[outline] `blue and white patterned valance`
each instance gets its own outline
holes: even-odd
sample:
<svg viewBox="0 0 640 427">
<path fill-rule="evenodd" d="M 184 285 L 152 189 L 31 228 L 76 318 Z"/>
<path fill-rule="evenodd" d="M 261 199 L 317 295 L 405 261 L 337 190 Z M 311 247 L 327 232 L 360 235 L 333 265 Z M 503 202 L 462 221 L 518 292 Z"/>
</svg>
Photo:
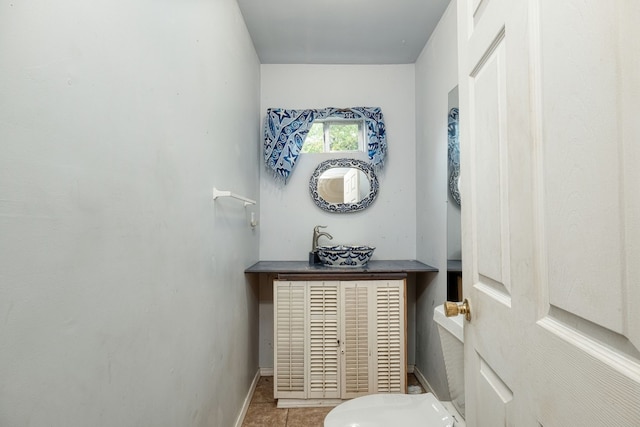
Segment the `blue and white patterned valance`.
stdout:
<svg viewBox="0 0 640 427">
<path fill-rule="evenodd" d="M 306 137 L 314 120 L 334 117 L 348 119 L 363 119 L 366 126 L 368 157 L 373 167 L 378 169 L 383 166 L 387 150 L 386 131 L 382 112 L 379 107 L 357 107 L 345 109 L 329 107 L 331 108 L 297 110 L 273 108 L 267 110 L 264 127 L 264 157 L 266 166 L 276 178 L 282 179 L 285 183 L 292 172 Z"/>
</svg>

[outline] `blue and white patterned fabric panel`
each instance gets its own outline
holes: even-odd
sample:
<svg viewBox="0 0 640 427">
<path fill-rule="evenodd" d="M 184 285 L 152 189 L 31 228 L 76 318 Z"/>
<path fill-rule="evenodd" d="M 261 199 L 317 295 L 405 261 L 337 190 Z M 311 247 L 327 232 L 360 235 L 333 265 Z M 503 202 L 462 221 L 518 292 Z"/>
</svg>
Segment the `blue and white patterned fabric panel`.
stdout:
<svg viewBox="0 0 640 427">
<path fill-rule="evenodd" d="M 448 181 L 450 194 L 456 203 L 460 206 L 461 202 L 459 187 L 460 163 L 459 129 L 459 108 L 452 108 L 449 113 L 448 118 L 448 167 L 449 177 Z"/>
<path fill-rule="evenodd" d="M 271 170 L 276 178 L 282 179 L 285 183 L 292 172 L 306 137 L 314 120 L 335 117 L 350 119 L 363 119 L 366 125 L 367 133 L 367 146 L 368 156 L 375 169 L 383 166 L 387 150 L 386 133 L 383 115 L 379 107 L 357 107 L 346 109 L 330 108 L 321 109 L 289 110 L 278 108 L 271 108 L 267 110 L 264 127 L 264 156 L 266 167 Z"/>
<path fill-rule="evenodd" d="M 315 110 L 300 110 L 268 109 L 265 120 L 264 131 L 264 157 L 267 168 L 271 170 L 277 178 L 281 178 L 286 182 L 295 164 L 315 116 Z"/>
</svg>

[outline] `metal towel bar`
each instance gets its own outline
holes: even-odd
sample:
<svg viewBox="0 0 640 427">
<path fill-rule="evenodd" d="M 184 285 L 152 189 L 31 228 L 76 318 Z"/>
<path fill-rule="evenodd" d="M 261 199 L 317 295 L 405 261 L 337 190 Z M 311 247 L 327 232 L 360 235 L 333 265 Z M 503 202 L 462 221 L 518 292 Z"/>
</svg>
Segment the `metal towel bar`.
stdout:
<svg viewBox="0 0 640 427">
<path fill-rule="evenodd" d="M 245 207 L 249 205 L 255 205 L 256 201 L 240 195 L 235 194 L 230 191 L 218 190 L 218 189 L 214 187 L 213 190 L 213 199 L 215 200 L 219 197 L 230 197 L 239 200 L 243 201 Z"/>
</svg>

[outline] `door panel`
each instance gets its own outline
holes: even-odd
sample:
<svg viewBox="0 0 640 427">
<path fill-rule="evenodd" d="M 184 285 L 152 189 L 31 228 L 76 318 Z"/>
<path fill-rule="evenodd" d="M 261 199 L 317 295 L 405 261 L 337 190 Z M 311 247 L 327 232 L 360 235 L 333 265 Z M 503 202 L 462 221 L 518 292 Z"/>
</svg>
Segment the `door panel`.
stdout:
<svg viewBox="0 0 640 427">
<path fill-rule="evenodd" d="M 618 24 L 628 12 L 640 19 L 638 6 L 633 13 L 629 2 L 619 1 L 612 5 L 594 1 L 585 2 L 567 1 L 549 7 L 545 2 L 536 3 L 538 43 L 531 53 L 540 66 L 537 76 L 539 127 L 538 164 L 536 174 L 538 193 L 538 244 L 541 299 L 539 303 L 540 319 L 534 335 L 539 346 L 532 352 L 537 368 L 547 373 L 535 382 L 541 405 L 557 408 L 557 412 L 539 411 L 539 419 L 546 423 L 567 422 L 586 425 L 640 425 L 640 356 L 637 331 L 639 319 L 628 304 L 640 302 L 637 286 L 640 276 L 628 268 L 630 257 L 638 259 L 640 248 L 637 244 L 638 223 L 628 219 L 638 217 L 638 176 L 625 163 L 627 156 L 637 152 L 637 138 L 627 131 L 630 118 L 624 114 L 625 88 L 639 77 L 626 74 L 627 55 L 637 56 L 636 42 L 630 42 L 629 33 L 638 31 Z M 560 411 L 564 404 L 581 410 Z M 552 397 L 545 392 L 550 386 L 558 393 Z M 628 107 L 638 112 L 638 100 Z"/>
<path fill-rule="evenodd" d="M 343 202 L 346 203 L 359 203 L 359 184 L 358 180 L 359 174 L 359 170 L 355 168 L 351 168 L 343 177 L 343 195 L 344 193 Z"/>
<path fill-rule="evenodd" d="M 465 326 L 465 378 L 468 426 L 472 426 L 640 425 L 640 263 L 640 119 L 639 1 L 565 0 L 559 3 L 537 0 L 460 0 L 458 4 L 460 89 L 462 228 L 464 294 L 471 300 L 472 320 Z"/>
<path fill-rule="evenodd" d="M 640 372 L 636 358 L 629 358 L 615 350 L 599 344 L 588 336 L 550 318 L 544 318 L 539 324 L 531 338 L 537 347 L 531 349 L 531 370 L 543 374 L 529 378 L 537 401 L 537 418 L 544 425 L 609 426 L 621 426 L 634 427 L 640 425 Z"/>
<path fill-rule="evenodd" d="M 481 194 L 472 205 L 476 246 L 474 250 L 478 277 L 474 277 L 477 286 L 489 287 L 502 294 L 500 299 L 508 305 L 510 300 L 508 235 L 509 231 L 507 206 L 508 199 L 505 172 L 507 147 L 505 127 L 507 123 L 504 86 L 505 64 L 504 34 L 502 31 L 472 72 L 469 81 L 469 97 L 473 107 L 469 113 L 470 131 L 475 143 L 471 153 L 475 160 L 473 179 L 474 190 L 472 194 Z"/>
<path fill-rule="evenodd" d="M 512 115 L 508 89 L 518 82 L 508 68 L 513 52 L 519 53 L 518 45 L 522 35 L 507 26 L 503 0 L 484 0 L 478 9 L 465 9 L 465 4 L 460 4 L 459 15 L 460 21 L 468 23 L 469 34 L 460 35 L 459 41 L 466 54 L 460 55 L 462 102 L 466 107 L 461 112 L 461 172 L 463 198 L 462 211 L 463 265 L 464 294 L 470 298 L 472 305 L 472 326 L 483 333 L 471 334 L 465 329 L 465 377 L 467 426 L 482 426 L 513 425 L 511 414 L 515 402 L 513 391 L 518 389 L 519 367 L 510 362 L 521 355 L 518 346 L 495 344 L 503 337 L 515 337 L 520 329 L 519 321 L 512 320 L 514 299 L 520 291 L 512 280 L 511 230 L 512 226 L 510 160 L 513 129 L 511 125 Z"/>
<path fill-rule="evenodd" d="M 623 264 L 624 274 L 623 278 L 626 303 L 623 307 L 625 315 L 625 325 L 626 335 L 636 348 L 640 348 L 640 312 L 637 308 L 640 297 L 640 264 L 637 260 L 640 252 L 640 193 L 638 189 L 640 181 L 640 144 L 636 143 L 640 140 L 640 101 L 640 77 L 640 54 L 629 54 L 621 49 L 621 53 L 618 57 L 619 65 L 619 118 L 620 130 L 624 143 L 622 167 L 624 171 L 624 181 L 622 190 L 624 194 L 623 203 L 625 235 L 625 246 L 626 252 Z M 626 43 L 636 43 L 640 38 L 640 2 L 634 2 L 628 1 L 619 6 L 618 17 L 619 38 L 623 38 Z"/>
<path fill-rule="evenodd" d="M 479 377 L 478 390 L 478 406 L 483 408 L 481 415 L 477 420 L 478 425 L 487 426 L 504 426 L 513 425 L 513 418 L 511 413 L 512 407 L 513 393 L 494 370 L 483 360 L 478 356 Z"/>
<path fill-rule="evenodd" d="M 617 16 L 608 2 L 590 2 L 581 8 L 578 16 L 573 2 L 560 2 L 552 6 L 542 2 L 539 22 L 542 48 L 538 53 L 541 64 L 541 93 L 543 121 L 542 135 L 541 174 L 544 202 L 542 215 L 546 276 L 550 305 L 622 334 L 624 328 L 623 289 L 609 283 L 622 283 L 625 246 L 621 205 L 624 201 L 624 174 L 621 167 L 625 147 L 620 134 L 617 113 L 618 96 L 616 59 L 618 52 L 611 47 L 617 45 Z M 567 23 L 579 31 L 566 32 Z M 596 64 L 611 64 L 595 68 Z M 581 250 L 570 250 L 575 245 Z M 595 27 L 604 31 L 592 31 Z"/>
</svg>

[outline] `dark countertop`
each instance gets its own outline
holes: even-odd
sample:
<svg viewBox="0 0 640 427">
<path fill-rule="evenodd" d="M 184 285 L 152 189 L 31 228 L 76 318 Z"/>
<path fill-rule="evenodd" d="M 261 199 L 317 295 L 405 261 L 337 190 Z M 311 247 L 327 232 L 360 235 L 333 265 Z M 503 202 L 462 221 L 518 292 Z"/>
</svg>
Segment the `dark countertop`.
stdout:
<svg viewBox="0 0 640 427">
<path fill-rule="evenodd" d="M 447 261 L 448 265 L 448 268 L 447 268 L 449 272 L 462 272 L 462 261 L 460 260 L 449 260 Z"/>
<path fill-rule="evenodd" d="M 249 267 L 245 271 L 245 273 L 264 273 L 287 274 L 303 274 L 342 275 L 352 273 L 367 273 L 371 274 L 386 273 L 413 273 L 438 272 L 437 268 L 431 266 L 415 260 L 371 260 L 363 267 L 352 268 L 346 267 L 329 267 L 322 265 L 312 265 L 305 261 L 260 261 Z"/>
</svg>

